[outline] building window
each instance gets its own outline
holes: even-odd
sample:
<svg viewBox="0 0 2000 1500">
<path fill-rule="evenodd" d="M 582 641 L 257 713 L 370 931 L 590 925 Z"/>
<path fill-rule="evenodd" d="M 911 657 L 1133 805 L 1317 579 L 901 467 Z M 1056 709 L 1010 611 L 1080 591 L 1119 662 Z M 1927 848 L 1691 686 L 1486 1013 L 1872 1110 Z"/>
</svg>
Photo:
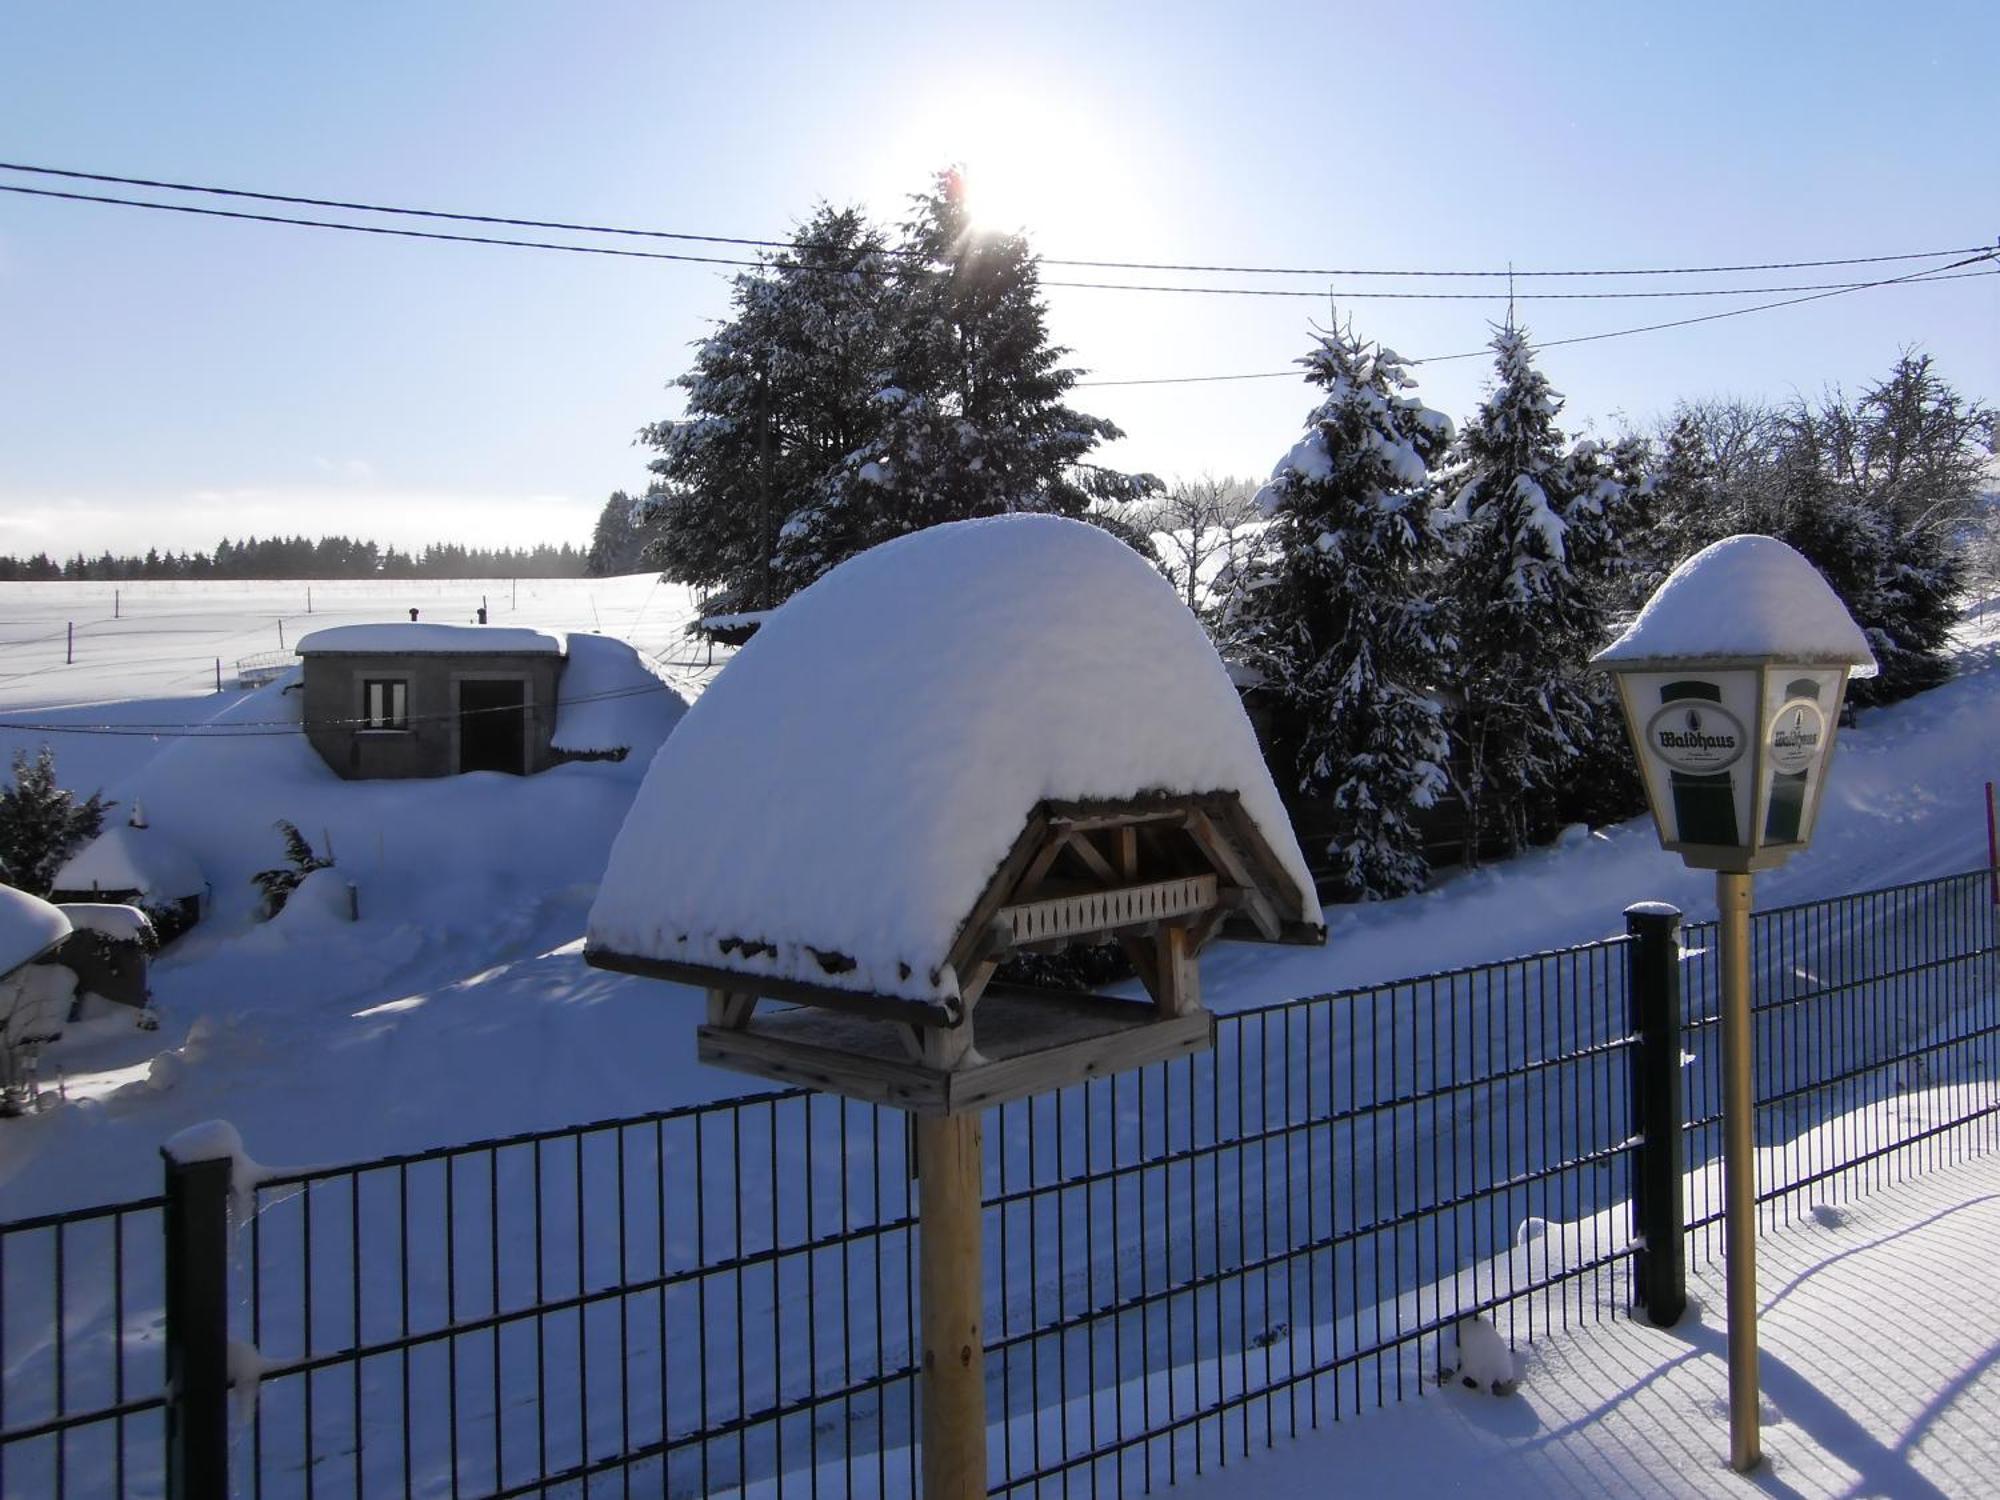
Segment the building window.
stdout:
<svg viewBox="0 0 2000 1500">
<path fill-rule="evenodd" d="M 363 681 L 364 727 L 373 730 L 401 730 L 408 729 L 407 682 L 399 679 L 371 679 Z"/>
</svg>

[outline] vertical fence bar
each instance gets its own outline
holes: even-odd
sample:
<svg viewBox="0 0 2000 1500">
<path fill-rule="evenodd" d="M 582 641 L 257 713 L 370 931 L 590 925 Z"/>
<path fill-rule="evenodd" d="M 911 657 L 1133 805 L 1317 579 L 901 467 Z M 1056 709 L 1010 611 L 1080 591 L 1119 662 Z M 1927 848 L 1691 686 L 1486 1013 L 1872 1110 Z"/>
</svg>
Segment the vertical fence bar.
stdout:
<svg viewBox="0 0 2000 1500">
<path fill-rule="evenodd" d="M 230 1493 L 228 1476 L 227 1351 L 228 1209 L 232 1165 L 228 1158 L 182 1161 L 165 1152 L 165 1353 L 167 1458 L 165 1492 L 169 1500 L 207 1500 Z"/>
<path fill-rule="evenodd" d="M 1633 1134 L 1640 1142 L 1633 1184 L 1632 1216 L 1638 1241 L 1637 1296 L 1655 1327 L 1676 1325 L 1686 1308 L 1686 1270 L 1682 1072 L 1682 1011 L 1679 970 L 1681 912 L 1668 904 L 1647 902 L 1626 908 L 1627 931 L 1632 940 L 1628 971 L 1631 1028 L 1639 1043 L 1628 1052 Z"/>
</svg>

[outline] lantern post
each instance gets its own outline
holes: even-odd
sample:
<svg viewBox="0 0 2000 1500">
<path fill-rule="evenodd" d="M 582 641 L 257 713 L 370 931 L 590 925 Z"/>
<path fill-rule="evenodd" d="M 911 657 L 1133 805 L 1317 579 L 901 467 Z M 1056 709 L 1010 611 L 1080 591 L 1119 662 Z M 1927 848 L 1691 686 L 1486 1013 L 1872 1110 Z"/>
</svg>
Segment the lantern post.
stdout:
<svg viewBox="0 0 2000 1500">
<path fill-rule="evenodd" d="M 1662 846 L 1692 867 L 1716 871 L 1722 990 L 1722 1062 L 1724 1105 L 1725 1250 L 1731 1466 L 1744 1473 L 1761 1462 L 1756 1281 L 1755 1053 L 1750 919 L 1755 871 L 1776 868 L 1808 845 L 1814 829 L 1848 678 L 1876 671 L 1865 637 L 1827 583 L 1799 553 L 1773 537 L 1737 536 L 1720 541 L 1677 567 L 1625 633 L 1593 661 L 1614 676 Z"/>
</svg>

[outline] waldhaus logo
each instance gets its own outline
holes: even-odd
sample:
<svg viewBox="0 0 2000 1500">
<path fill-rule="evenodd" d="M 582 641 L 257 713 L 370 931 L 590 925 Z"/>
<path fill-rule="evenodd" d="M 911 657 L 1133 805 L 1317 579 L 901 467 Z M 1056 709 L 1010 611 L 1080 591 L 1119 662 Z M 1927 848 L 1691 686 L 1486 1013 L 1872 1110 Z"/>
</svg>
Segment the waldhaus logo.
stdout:
<svg viewBox="0 0 2000 1500">
<path fill-rule="evenodd" d="M 1728 710 L 1710 702 L 1697 705 L 1681 702 L 1666 706 L 1653 716 L 1647 727 L 1646 738 L 1651 747 L 1671 768 L 1702 775 L 1717 772 L 1731 765 L 1743 754 L 1746 738 L 1742 725 Z"/>
<path fill-rule="evenodd" d="M 1808 769 L 1818 755 L 1825 729 L 1825 718 L 1817 703 L 1806 699 L 1795 699 L 1784 704 L 1773 719 L 1768 742 L 1770 763 L 1779 772 L 1795 775 Z"/>
</svg>

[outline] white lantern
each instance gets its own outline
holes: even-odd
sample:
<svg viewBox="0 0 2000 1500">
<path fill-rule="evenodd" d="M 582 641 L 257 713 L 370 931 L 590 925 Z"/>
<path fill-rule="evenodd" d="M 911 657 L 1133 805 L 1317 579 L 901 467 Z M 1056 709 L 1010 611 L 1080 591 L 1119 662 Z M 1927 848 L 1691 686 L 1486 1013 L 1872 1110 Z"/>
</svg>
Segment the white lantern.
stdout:
<svg viewBox="0 0 2000 1500">
<path fill-rule="evenodd" d="M 1692 867 L 1744 873 L 1777 867 L 1811 840 L 1849 675 L 1872 676 L 1877 668 L 1864 635 L 1819 573 L 1797 551 L 1770 537 L 1745 535 L 1715 543 L 1676 569 L 1625 633 L 1593 661 L 1614 674 L 1662 845 Z"/>
<path fill-rule="evenodd" d="M 1865 636 L 1820 574 L 1796 551 L 1774 538 L 1743 534 L 1716 543 L 1677 567 L 1622 636 L 1593 660 L 1615 675 L 1662 845 L 1691 866 L 1716 870 L 1722 1004 L 1725 1235 L 1731 1464 L 1745 1473 L 1761 1461 L 1757 1355 L 1755 1110 L 1750 941 L 1753 871 L 1774 868 L 1810 842 L 1848 677 L 1877 670 Z"/>
</svg>

